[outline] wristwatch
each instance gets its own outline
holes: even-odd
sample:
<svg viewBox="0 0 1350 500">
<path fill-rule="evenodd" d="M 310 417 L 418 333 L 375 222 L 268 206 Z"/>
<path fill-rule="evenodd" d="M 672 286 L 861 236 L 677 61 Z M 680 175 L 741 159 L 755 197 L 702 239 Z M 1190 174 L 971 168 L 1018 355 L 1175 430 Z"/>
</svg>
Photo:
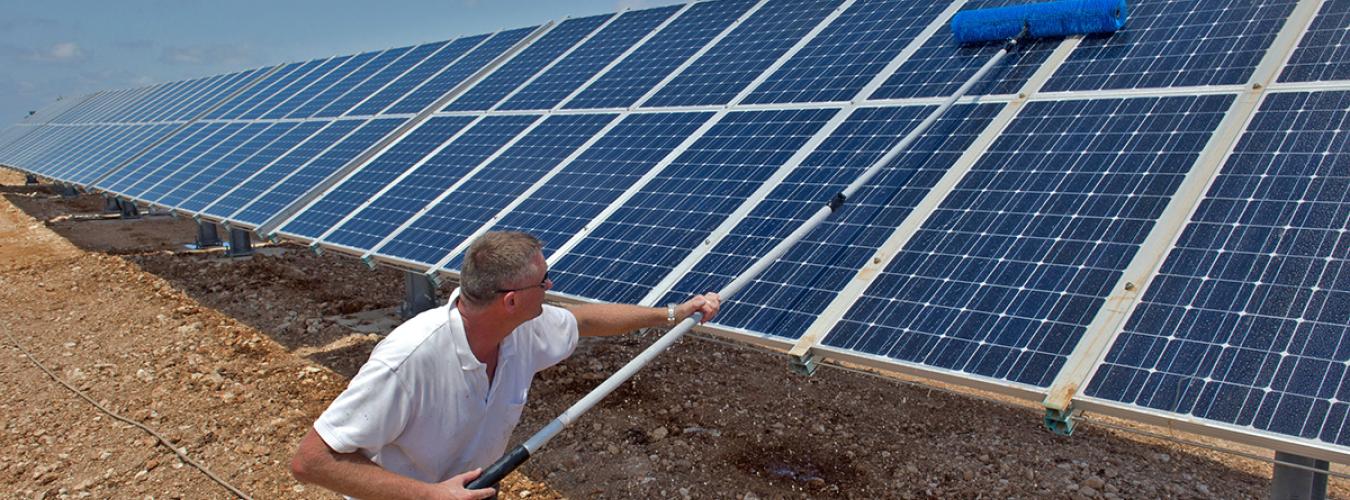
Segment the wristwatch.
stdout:
<svg viewBox="0 0 1350 500">
<path fill-rule="evenodd" d="M 666 305 L 667 315 L 667 326 L 675 326 L 677 317 L 676 315 L 676 311 L 678 304 L 671 302 Z"/>
</svg>

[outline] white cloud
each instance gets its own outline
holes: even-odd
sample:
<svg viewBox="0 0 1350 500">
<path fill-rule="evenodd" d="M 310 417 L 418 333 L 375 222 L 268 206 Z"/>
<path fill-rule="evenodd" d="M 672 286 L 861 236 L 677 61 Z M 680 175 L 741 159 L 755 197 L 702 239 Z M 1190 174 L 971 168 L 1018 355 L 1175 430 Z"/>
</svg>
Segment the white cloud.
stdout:
<svg viewBox="0 0 1350 500">
<path fill-rule="evenodd" d="M 77 43 L 73 42 L 61 42 L 52 45 L 48 48 L 40 50 L 32 50 L 26 55 L 26 59 L 37 61 L 48 61 L 53 62 L 72 61 L 82 59 L 84 55 L 83 51 Z"/>
</svg>

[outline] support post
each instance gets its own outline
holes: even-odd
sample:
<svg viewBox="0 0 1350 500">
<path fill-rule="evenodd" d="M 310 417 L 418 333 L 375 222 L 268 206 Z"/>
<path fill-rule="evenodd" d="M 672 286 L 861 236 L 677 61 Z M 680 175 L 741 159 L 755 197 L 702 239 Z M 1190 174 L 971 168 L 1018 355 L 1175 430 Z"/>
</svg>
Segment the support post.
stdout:
<svg viewBox="0 0 1350 500">
<path fill-rule="evenodd" d="M 409 319 L 424 311 L 437 307 L 438 303 L 435 284 L 425 274 L 408 271 L 405 275 L 405 286 L 406 294 L 404 303 L 400 307 L 400 316 L 405 320 Z"/>
<path fill-rule="evenodd" d="M 197 223 L 197 232 L 195 241 L 195 245 L 198 249 L 223 246 L 223 243 L 217 230 L 217 225 L 211 222 L 200 220 Z"/>
<path fill-rule="evenodd" d="M 34 185 L 39 184 L 39 181 L 35 175 L 31 174 L 25 174 L 25 185 Z"/>
<path fill-rule="evenodd" d="M 1275 463 L 1270 496 L 1271 500 L 1325 500 L 1327 487 L 1328 476 L 1325 471 L 1329 470 L 1329 462 L 1283 452 L 1276 452 L 1275 458 L 1279 462 L 1300 465 L 1323 471 L 1319 473 L 1304 468 Z"/>
<path fill-rule="evenodd" d="M 108 196 L 104 196 L 105 204 L 102 212 L 109 213 L 116 213 L 121 211 L 120 202 L 116 197 Z"/>
<path fill-rule="evenodd" d="M 74 186 L 70 185 L 62 185 L 59 191 L 60 196 L 64 198 L 72 198 L 78 196 L 78 190 Z"/>
<path fill-rule="evenodd" d="M 122 199 L 118 199 L 118 203 L 120 211 L 120 219 L 138 219 L 142 217 L 137 206 L 134 201 Z"/>
<path fill-rule="evenodd" d="M 230 228 L 229 235 L 229 247 L 225 255 L 233 258 L 238 257 L 246 257 L 255 254 L 252 245 L 250 231 L 238 228 Z"/>
</svg>

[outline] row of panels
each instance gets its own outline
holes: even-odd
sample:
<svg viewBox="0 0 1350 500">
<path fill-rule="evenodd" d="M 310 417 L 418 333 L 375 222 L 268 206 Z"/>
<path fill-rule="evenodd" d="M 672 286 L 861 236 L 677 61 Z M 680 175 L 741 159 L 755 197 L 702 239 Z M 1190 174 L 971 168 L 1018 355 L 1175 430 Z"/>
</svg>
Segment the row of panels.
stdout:
<svg viewBox="0 0 1350 500">
<path fill-rule="evenodd" d="M 1345 2 L 1163 2 L 1135 1 L 1128 29 L 1111 37 L 1034 43 L 978 93 L 1029 94 L 1030 100 L 987 99 L 956 106 L 848 205 L 733 300 L 711 330 L 767 343 L 803 347 L 1041 397 L 1067 385 L 1087 388 L 1074 398 L 1121 411 L 1154 412 L 1337 457 L 1346 457 L 1344 378 L 1350 305 L 1346 129 L 1350 103 L 1344 90 L 1300 91 L 1296 82 L 1345 76 L 1335 25 L 1350 9 Z M 453 275 L 466 242 L 490 228 L 525 230 L 543 236 L 560 297 L 655 304 L 725 285 L 924 119 L 933 106 L 919 101 L 873 101 L 941 95 L 954 89 L 992 49 L 951 47 L 944 22 L 952 11 L 1006 3 L 720 1 L 568 20 L 552 25 L 94 96 L 0 136 L 0 163 L 199 217 L 414 269 Z M 1255 108 L 1239 84 L 1281 82 Z M 1131 96 L 1086 91 L 1167 88 Z"/>
</svg>

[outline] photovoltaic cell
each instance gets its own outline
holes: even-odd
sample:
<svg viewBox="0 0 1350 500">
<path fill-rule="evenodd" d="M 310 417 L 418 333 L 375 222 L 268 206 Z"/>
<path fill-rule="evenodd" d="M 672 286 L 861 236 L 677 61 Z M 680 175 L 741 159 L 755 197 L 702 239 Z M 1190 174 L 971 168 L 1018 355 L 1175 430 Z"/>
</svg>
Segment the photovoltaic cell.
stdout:
<svg viewBox="0 0 1350 500">
<path fill-rule="evenodd" d="M 333 84 L 290 112 L 286 118 L 307 118 L 317 113 L 322 109 L 338 100 L 366 80 L 409 51 L 413 47 L 403 47 L 380 52 L 372 52 L 354 56 L 353 61 L 364 59 L 369 59 Z"/>
<path fill-rule="evenodd" d="M 260 118 L 313 83 L 320 76 L 330 68 L 331 60 L 319 59 L 305 63 L 275 85 L 276 89 L 272 91 L 255 105 L 237 115 L 236 119 L 256 120 Z"/>
<path fill-rule="evenodd" d="M 206 115 L 203 119 L 235 119 L 260 103 L 290 82 L 290 78 L 294 72 L 302 68 L 305 63 L 291 63 L 281 67 L 256 84 L 248 90 L 233 97 L 218 108 Z"/>
<path fill-rule="evenodd" d="M 643 105 L 653 107 L 727 104 L 752 81 L 841 4 L 842 0 L 771 0 L 741 25 L 667 84 Z"/>
<path fill-rule="evenodd" d="M 1292 55 L 1279 79 L 1282 82 L 1299 82 L 1341 80 L 1350 79 L 1350 31 L 1345 28 L 1350 25 L 1350 0 L 1327 0 L 1299 43 L 1298 47 Z"/>
<path fill-rule="evenodd" d="M 564 21 L 538 39 L 449 104 L 443 111 L 473 111 L 490 109 L 499 101 L 545 66 L 607 21 L 613 15 L 600 15 Z"/>
<path fill-rule="evenodd" d="M 1130 2 L 1128 23 L 1125 29 L 1109 36 L 1097 35 L 1086 37 L 1044 87 L 1044 91 L 1123 89 L 1233 84 L 1246 83 L 1297 2 L 1292 0 L 1144 0 Z"/>
<path fill-rule="evenodd" d="M 120 193 L 168 160 L 177 156 L 182 150 L 208 136 L 216 129 L 208 124 L 199 123 L 190 125 L 177 134 L 146 152 L 138 161 L 124 167 L 96 185 L 97 188 L 116 193 Z"/>
<path fill-rule="evenodd" d="M 815 132 L 839 110 L 835 109 L 752 111 L 728 114 L 593 231 L 552 266 L 557 290 L 572 295 L 622 303 L 637 302 L 770 176 L 787 162 Z"/>
<path fill-rule="evenodd" d="M 225 220 L 230 218 L 234 213 L 268 190 L 288 175 L 300 168 L 358 127 L 366 122 L 365 120 L 341 120 L 330 122 L 320 131 L 307 138 L 301 143 L 267 164 L 248 179 L 233 186 L 233 190 L 205 209 L 203 213 Z"/>
<path fill-rule="evenodd" d="M 310 239 L 317 238 L 340 221 L 425 156 L 472 121 L 473 117 L 435 117 L 409 133 L 396 144 L 371 160 L 348 178 L 326 193 L 310 207 L 295 216 L 280 232 Z"/>
<path fill-rule="evenodd" d="M 412 67 L 425 59 L 446 42 L 434 42 L 413 47 L 399 54 L 397 58 L 386 65 L 341 96 L 327 103 L 327 105 L 312 115 L 314 117 L 322 117 L 326 118 L 342 116 L 407 71 Z"/>
<path fill-rule="evenodd" d="M 696 3 L 617 65 L 608 71 L 565 105 L 567 109 L 629 107 L 676 68 L 729 26 L 755 4 L 755 0 L 720 0 Z"/>
<path fill-rule="evenodd" d="M 923 365 L 1039 387 L 1048 386 L 1191 167 L 1234 98 L 1225 94 L 1200 97 L 1156 97 L 1086 101 L 1030 102 L 855 303 L 823 342 L 827 345 Z"/>
<path fill-rule="evenodd" d="M 583 114 L 579 115 L 552 115 L 528 132 L 450 194 L 376 251 L 381 254 L 433 265 L 498 212 L 570 155 L 617 116 L 610 114 Z"/>
<path fill-rule="evenodd" d="M 476 35 L 457 39 L 446 44 L 443 48 L 427 58 L 348 113 L 348 115 L 375 115 L 445 68 L 486 39 L 488 35 Z"/>
<path fill-rule="evenodd" d="M 529 232 L 544 241 L 544 255 L 550 255 L 607 207 L 712 116 L 712 112 L 692 112 L 688 113 L 648 113 L 628 115 L 619 123 L 528 198 L 500 219 L 494 226 L 494 230 L 513 230 Z M 447 264 L 449 269 L 459 270 L 460 261 L 458 257 Z"/>
<path fill-rule="evenodd" d="M 413 172 L 325 237 L 325 241 L 360 250 L 370 250 L 420 210 L 536 120 L 539 116 L 490 116 L 482 119 L 445 147 L 414 168 Z"/>
<path fill-rule="evenodd" d="M 236 186 L 247 181 L 250 177 L 329 124 L 329 122 L 312 121 L 289 125 L 282 135 L 264 146 L 255 154 L 237 164 L 233 164 L 217 178 L 211 181 L 200 190 L 190 195 L 178 208 L 187 211 L 198 212 L 210 206 Z M 241 203 L 245 200 L 233 203 Z"/>
<path fill-rule="evenodd" d="M 1087 388 L 1086 395 L 1207 420 L 1344 446 L 1350 444 L 1350 389 L 1346 368 L 1350 359 L 1350 170 L 1350 92 L 1269 94 L 1172 249 Z"/>
<path fill-rule="evenodd" d="M 179 186 L 189 179 L 215 163 L 238 147 L 243 145 L 259 133 L 269 128 L 272 124 L 262 123 L 246 124 L 230 124 L 226 130 L 235 130 L 227 138 L 210 144 L 205 141 L 197 147 L 207 146 L 206 150 L 201 152 L 189 162 L 172 165 L 158 173 L 151 175 L 152 179 L 148 188 L 130 195 L 142 200 L 152 201 L 162 197 L 175 187 Z"/>
<path fill-rule="evenodd" d="M 124 126 L 129 132 L 125 139 L 119 142 L 110 150 L 98 152 L 92 156 L 86 167 L 65 176 L 69 182 L 79 185 L 87 185 L 128 161 L 135 155 L 143 151 L 156 141 L 160 140 L 177 128 L 177 125 L 163 124 L 165 125 L 142 124 Z"/>
<path fill-rule="evenodd" d="M 177 155 L 171 159 L 159 162 L 144 174 L 135 178 L 123 192 L 126 197 L 142 199 L 144 191 L 174 171 L 186 165 L 192 165 L 198 157 L 236 134 L 245 125 L 229 123 L 226 124 L 211 124 L 206 127 L 211 132 L 199 140 L 192 143 L 183 143 L 180 147 Z"/>
<path fill-rule="evenodd" d="M 212 183 L 218 178 L 237 166 L 245 162 L 264 148 L 290 130 L 296 127 L 299 123 L 289 122 L 270 124 L 254 124 L 265 128 L 217 161 L 193 173 L 191 177 L 176 185 L 165 195 L 152 201 L 158 204 L 170 207 L 177 207 L 191 196 Z M 202 208 L 198 206 L 194 210 Z"/>
<path fill-rule="evenodd" d="M 715 321 L 721 325 L 792 339 L 798 338 L 910 213 L 1000 109 L 1000 105 L 956 106 L 837 211 L 730 301 Z M 673 288 L 666 301 L 682 301 L 690 295 L 723 288 L 787 236 L 874 163 L 934 109 L 930 106 L 863 108 L 856 111 L 741 222 Z"/>
<path fill-rule="evenodd" d="M 361 54 L 363 55 L 335 57 L 312 74 L 309 82 L 302 88 L 290 94 L 285 101 L 266 112 L 261 118 L 266 119 L 280 119 L 284 118 L 315 96 L 324 91 L 370 59 L 374 54 Z"/>
<path fill-rule="evenodd" d="M 1004 46 L 1001 42 L 967 46 L 957 44 L 950 30 L 950 19 L 947 19 L 929 40 L 913 54 L 871 95 L 870 99 L 892 99 L 946 96 L 955 92 L 989 59 Z M 968 95 L 1008 94 L 1017 92 L 1040 66 L 1059 43 L 1060 39 L 1037 39 L 1022 44 L 979 82 L 971 88 Z M 961 10 L 974 10 L 1026 3 L 1020 0 L 986 0 L 969 2 Z"/>
<path fill-rule="evenodd" d="M 747 97 L 744 103 L 776 103 L 850 100 L 885 67 L 928 25 L 947 7 L 948 1 L 915 2 L 908 0 L 856 2 L 824 31 L 762 83 Z"/>
<path fill-rule="evenodd" d="M 499 32 L 449 67 L 401 99 L 387 110 L 386 114 L 401 113 L 418 113 L 468 78 L 539 28 L 535 26 L 507 31 Z"/>
<path fill-rule="evenodd" d="M 343 167 L 407 120 L 403 118 L 372 119 L 345 137 L 331 148 L 311 160 L 258 197 L 232 217 L 236 221 L 257 226 L 265 222 Z"/>
<path fill-rule="evenodd" d="M 552 108 L 634 44 L 647 35 L 680 8 L 680 5 L 667 7 L 626 12 L 593 36 L 501 105 L 499 109 L 513 110 L 546 109 Z"/>
</svg>

